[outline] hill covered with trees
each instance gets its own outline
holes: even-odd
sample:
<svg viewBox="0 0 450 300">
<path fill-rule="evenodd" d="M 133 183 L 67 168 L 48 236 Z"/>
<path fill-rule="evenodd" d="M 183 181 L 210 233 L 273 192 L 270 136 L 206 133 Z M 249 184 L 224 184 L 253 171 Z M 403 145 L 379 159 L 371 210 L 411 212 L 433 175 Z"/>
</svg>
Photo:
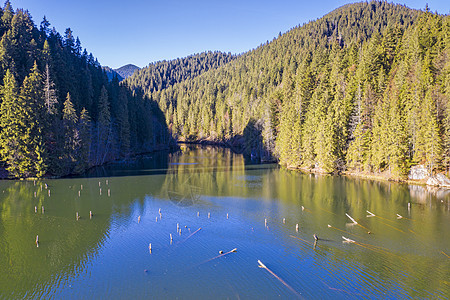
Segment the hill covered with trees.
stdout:
<svg viewBox="0 0 450 300">
<path fill-rule="evenodd" d="M 120 75 L 122 79 L 125 79 L 131 76 L 135 71 L 140 69 L 140 68 L 132 64 L 128 64 L 126 65 L 114 70 L 116 73 Z"/>
<path fill-rule="evenodd" d="M 229 53 L 208 51 L 183 58 L 179 58 L 167 61 L 166 60 L 153 63 L 135 73 L 127 79 L 127 83 L 131 89 L 140 89 L 149 95 L 153 92 L 161 90 L 188 79 L 192 79 L 210 70 L 213 70 L 230 62 L 235 56 Z"/>
<path fill-rule="evenodd" d="M 440 170 L 450 165 L 450 17 L 430 12 L 427 7 L 423 12 L 405 6 L 373 1 L 346 5 L 317 20 L 292 29 L 279 37 L 235 58 L 227 63 L 193 78 L 173 84 L 173 74 L 166 80 L 155 80 L 141 72 L 130 78 L 129 85 L 133 88 L 142 88 L 159 106 L 165 114 L 167 123 L 174 137 L 189 140 L 231 141 L 241 139 L 247 150 L 260 157 L 274 156 L 285 166 L 327 172 L 346 171 L 388 172 L 388 176 L 400 178 L 406 175 L 411 165 L 424 164 L 431 170 Z"/>
<path fill-rule="evenodd" d="M 62 36 L 53 28 L 45 17 L 38 28 L 34 23 L 28 11 L 21 9 L 13 10 L 10 2 L 6 1 L 5 6 L 0 9 L 0 80 L 1 84 L 0 129 L 0 156 L 3 167 L 7 170 L 10 177 L 28 177 L 59 176 L 81 172 L 94 165 L 99 165 L 115 159 L 168 146 L 171 140 L 163 116 L 156 103 L 152 102 L 141 93 L 132 91 L 124 84 L 120 85 L 117 79 L 109 82 L 105 73 L 96 59 L 83 48 L 79 39 L 75 37 L 69 27 Z"/>
</svg>

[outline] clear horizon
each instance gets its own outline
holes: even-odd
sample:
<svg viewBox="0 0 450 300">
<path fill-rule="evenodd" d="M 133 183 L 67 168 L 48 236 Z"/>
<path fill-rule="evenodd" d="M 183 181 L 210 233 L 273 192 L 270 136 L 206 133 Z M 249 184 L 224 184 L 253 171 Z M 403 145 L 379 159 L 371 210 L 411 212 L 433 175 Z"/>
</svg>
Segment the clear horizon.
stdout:
<svg viewBox="0 0 450 300">
<path fill-rule="evenodd" d="M 297 26 L 319 18 L 337 8 L 354 1 L 331 0 L 312 2 L 288 0 L 281 0 L 276 2 L 264 0 L 258 1 L 235 1 L 225 2 L 197 0 L 188 2 L 179 0 L 161 1 L 146 1 L 130 0 L 124 5 L 122 1 L 112 0 L 89 1 L 85 0 L 72 1 L 42 0 L 10 0 L 14 10 L 21 8 L 28 10 L 38 28 L 44 15 L 62 36 L 66 28 L 71 28 L 75 36 L 79 37 L 83 47 L 93 54 L 103 66 L 108 66 L 115 69 L 128 64 L 133 64 L 141 68 L 157 61 L 175 59 L 206 51 L 219 51 L 237 54 L 249 51 L 285 32 Z M 428 1 L 413 0 L 400 2 L 413 9 L 424 9 L 427 3 L 431 11 L 436 11 L 441 14 L 450 14 L 450 8 L 447 2 L 442 0 L 432 0 Z"/>
</svg>

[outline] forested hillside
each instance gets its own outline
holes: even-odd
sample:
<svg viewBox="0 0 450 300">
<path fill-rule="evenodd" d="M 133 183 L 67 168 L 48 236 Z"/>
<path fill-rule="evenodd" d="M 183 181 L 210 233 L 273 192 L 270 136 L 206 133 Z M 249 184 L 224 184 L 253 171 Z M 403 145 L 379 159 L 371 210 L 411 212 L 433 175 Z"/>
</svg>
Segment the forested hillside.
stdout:
<svg viewBox="0 0 450 300">
<path fill-rule="evenodd" d="M 175 137 L 194 140 L 205 139 L 225 141 L 244 136 L 246 149 L 263 158 L 275 155 L 283 165 L 327 172 L 348 171 L 386 172 L 390 177 L 402 178 L 413 164 L 426 164 L 430 170 L 442 169 L 449 165 L 450 157 L 450 39 L 450 17 L 432 13 L 427 9 L 420 11 L 384 2 L 370 2 L 346 5 L 315 21 L 299 26 L 218 68 L 173 85 L 160 85 L 155 89 L 154 81 L 142 76 L 133 78 L 133 87 L 140 86 L 156 100 L 166 116 L 166 121 Z M 144 87 L 151 81 L 152 88 Z"/>
<path fill-rule="evenodd" d="M 155 91 L 159 91 L 180 82 L 188 79 L 192 79 L 212 69 L 216 69 L 221 66 L 231 61 L 235 57 L 229 53 L 207 51 L 199 54 L 191 55 L 187 57 L 166 61 L 161 61 L 153 63 L 135 73 L 130 77 L 126 81 L 130 88 L 143 90 L 145 93 L 150 94 Z"/>
<path fill-rule="evenodd" d="M 81 172 L 91 166 L 133 154 L 167 146 L 170 140 L 164 118 L 156 104 L 138 93 L 132 92 L 124 85 L 119 85 L 118 79 L 109 82 L 98 61 L 82 47 L 79 39 L 75 38 L 69 27 L 62 36 L 50 27 L 50 23 L 44 18 L 39 27 L 35 25 L 28 11 L 20 9 L 14 11 L 8 0 L 0 11 L 0 74 L 1 90 L 0 123 L 0 155 L 3 167 L 7 170 L 10 177 L 29 177 L 58 176 Z"/>
</svg>

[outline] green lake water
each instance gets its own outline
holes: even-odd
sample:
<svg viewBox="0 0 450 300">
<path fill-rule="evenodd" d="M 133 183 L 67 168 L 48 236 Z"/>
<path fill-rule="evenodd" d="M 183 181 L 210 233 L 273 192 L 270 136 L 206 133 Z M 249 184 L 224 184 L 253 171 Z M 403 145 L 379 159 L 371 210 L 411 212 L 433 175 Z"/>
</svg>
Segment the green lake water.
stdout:
<svg viewBox="0 0 450 300">
<path fill-rule="evenodd" d="M 0 181 L 0 299 L 259 299 L 395 299 L 402 298 L 425 299 L 449 299 L 450 292 L 450 191 L 429 189 L 420 186 L 337 177 L 303 174 L 284 170 L 273 164 L 247 164 L 242 156 L 220 147 L 181 146 L 182 150 L 173 154 L 159 153 L 137 159 L 132 163 L 119 163 L 92 170 L 83 177 L 40 181 Z M 259 268 L 259 260 L 268 268 Z M 343 237 L 356 241 L 346 243 Z M 367 210 L 376 215 L 369 218 Z M 314 233 L 320 238 L 315 244 Z M 346 214 L 356 219 L 356 225 Z M 39 248 L 35 243 L 38 234 Z"/>
</svg>

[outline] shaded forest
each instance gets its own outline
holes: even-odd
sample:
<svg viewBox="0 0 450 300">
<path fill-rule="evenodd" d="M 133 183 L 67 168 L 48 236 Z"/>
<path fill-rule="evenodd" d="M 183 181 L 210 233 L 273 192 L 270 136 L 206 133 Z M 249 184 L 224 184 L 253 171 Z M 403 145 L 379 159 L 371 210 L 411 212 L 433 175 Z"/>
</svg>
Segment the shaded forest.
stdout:
<svg viewBox="0 0 450 300">
<path fill-rule="evenodd" d="M 155 102 L 149 100 L 143 93 L 132 91 L 124 84 L 120 84 L 116 77 L 110 82 L 97 60 L 82 47 L 79 39 L 74 36 L 70 28 L 66 29 L 63 36 L 56 31 L 45 17 L 38 28 L 34 23 L 28 11 L 21 9 L 13 10 L 10 2 L 6 1 L 5 6 L 0 9 L 0 79 L 1 85 L 0 128 L 0 156 L 3 168 L 7 171 L 9 177 L 28 177 L 59 176 L 82 172 L 92 166 L 127 157 L 134 154 L 167 147 L 172 142 L 163 115 Z"/>
<path fill-rule="evenodd" d="M 431 171 L 439 171 L 450 167 L 450 17 L 430 12 L 427 6 L 424 10 L 414 10 L 402 5 L 374 1 L 345 5 L 319 19 L 297 27 L 217 68 L 172 85 L 149 87 L 149 80 L 141 73 L 134 74 L 132 88 L 141 87 L 150 98 L 158 102 L 173 136 L 179 139 L 193 140 L 232 141 L 242 136 L 254 155 L 264 159 L 274 157 L 284 166 L 324 172 L 348 171 L 382 173 L 393 178 L 404 178 L 412 165 L 423 164 Z"/>
</svg>

